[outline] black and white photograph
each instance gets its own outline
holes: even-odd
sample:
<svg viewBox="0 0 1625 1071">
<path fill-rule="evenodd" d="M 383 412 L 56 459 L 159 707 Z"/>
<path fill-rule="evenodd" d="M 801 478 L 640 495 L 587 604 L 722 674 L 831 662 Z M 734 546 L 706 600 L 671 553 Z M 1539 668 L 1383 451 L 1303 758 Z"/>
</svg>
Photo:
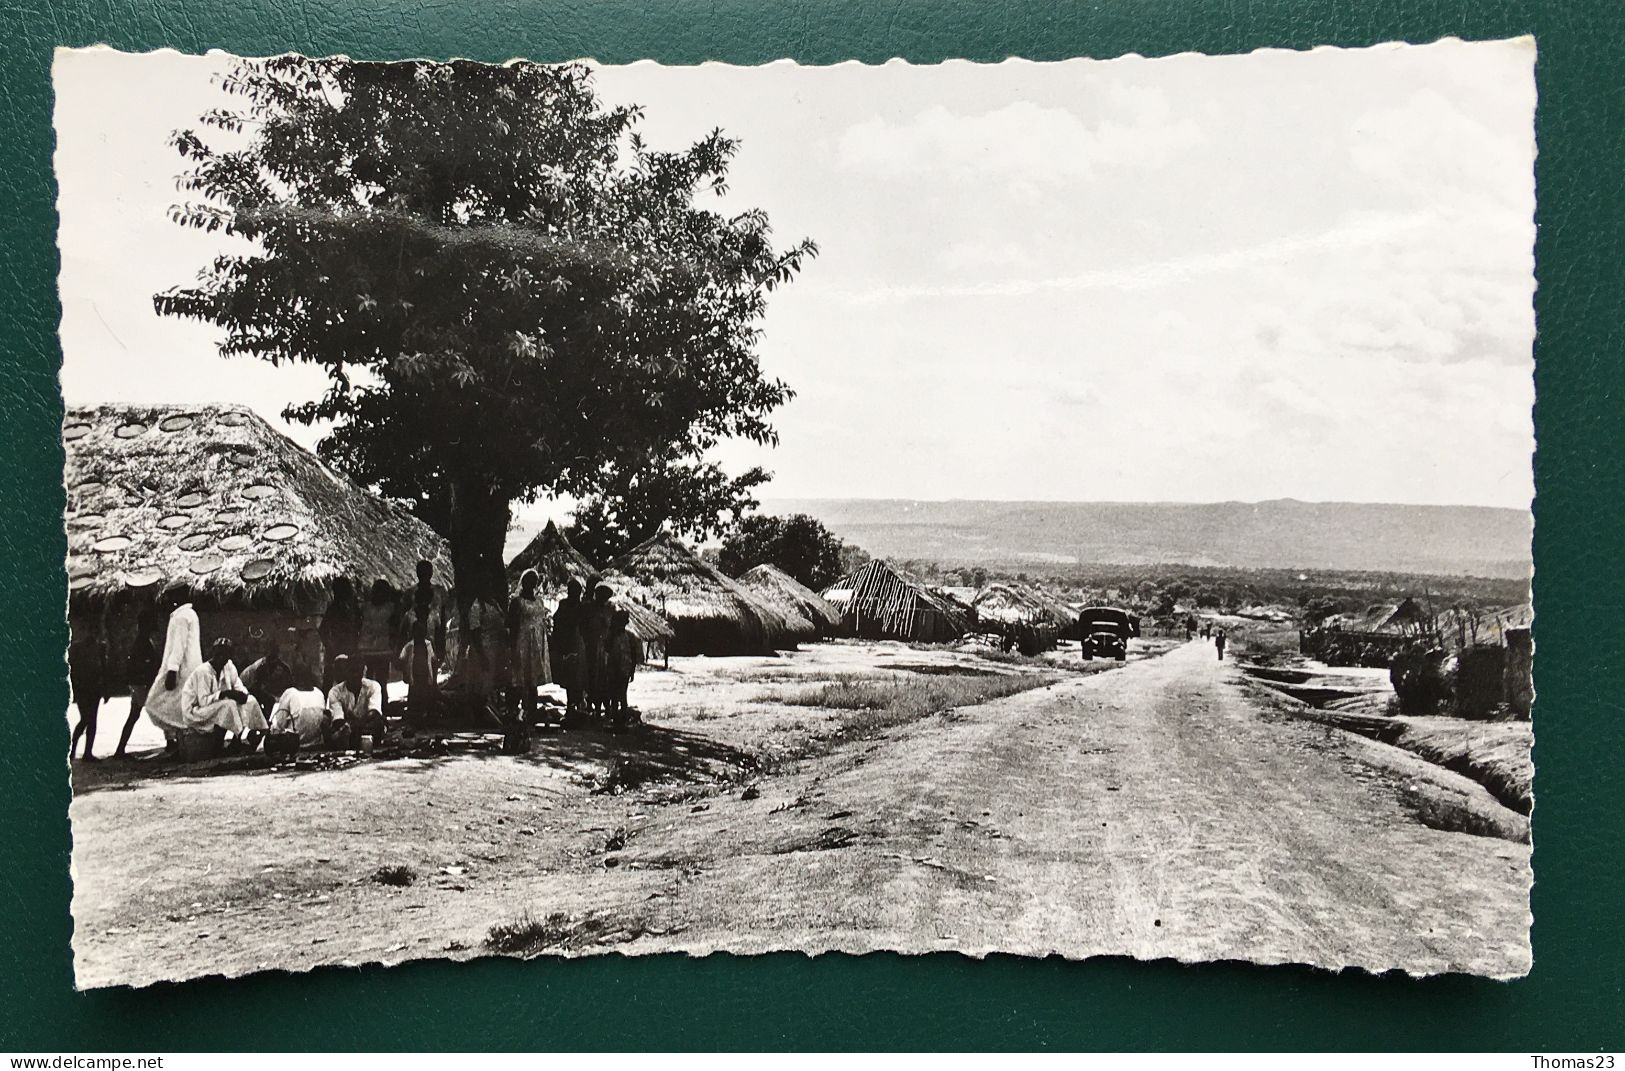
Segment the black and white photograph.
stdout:
<svg viewBox="0 0 1625 1071">
<path fill-rule="evenodd" d="M 73 964 L 80 989 L 427 959 L 779 952 L 1121 957 L 1517 978 L 1532 968 L 1535 44 L 1524 38 L 1149 58 L 762 66 L 442 61 L 57 49 L 54 68 L 70 708 L 60 724 L 71 782 Z"/>
</svg>

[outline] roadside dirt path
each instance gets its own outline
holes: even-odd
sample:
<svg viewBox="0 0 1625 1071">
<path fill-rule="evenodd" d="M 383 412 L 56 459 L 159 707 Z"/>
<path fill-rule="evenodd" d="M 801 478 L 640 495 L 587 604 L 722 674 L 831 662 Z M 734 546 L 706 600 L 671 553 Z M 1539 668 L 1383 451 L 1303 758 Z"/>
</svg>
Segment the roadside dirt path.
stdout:
<svg viewBox="0 0 1625 1071">
<path fill-rule="evenodd" d="M 182 778 L 102 789 L 75 800 L 76 953 L 81 985 L 141 984 L 168 977 L 488 954 L 493 925 L 529 921 L 509 950 L 553 953 L 880 950 L 1164 957 L 1512 975 L 1528 970 L 1529 847 L 1521 843 L 1428 828 L 1405 803 L 1412 774 L 1372 759 L 1380 745 L 1273 711 L 1201 642 L 1124 667 L 939 715 L 757 774 L 705 736 L 665 727 L 661 753 L 730 773 L 645 784 L 614 795 L 584 786 L 593 763 L 570 765 L 544 747 L 530 756 L 391 761 L 311 774 Z M 376 867 L 404 864 L 420 875 L 408 888 L 369 880 Z"/>
</svg>

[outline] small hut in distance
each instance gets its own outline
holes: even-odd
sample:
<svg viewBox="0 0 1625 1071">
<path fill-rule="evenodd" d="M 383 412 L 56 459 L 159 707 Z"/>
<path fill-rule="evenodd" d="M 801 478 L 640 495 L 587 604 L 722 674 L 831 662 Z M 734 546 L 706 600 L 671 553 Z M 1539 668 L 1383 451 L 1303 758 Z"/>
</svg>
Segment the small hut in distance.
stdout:
<svg viewBox="0 0 1625 1071">
<path fill-rule="evenodd" d="M 506 565 L 506 576 L 510 592 L 517 592 L 523 573 L 534 568 L 540 577 L 541 589 L 551 611 L 564 595 L 571 579 L 578 581 L 589 599 L 602 573 L 568 541 L 551 519 L 542 531 Z M 634 600 L 624 597 L 616 600 L 617 607 L 626 610 L 630 619 L 629 629 L 643 644 L 646 658 L 653 660 L 664 657 L 674 636 L 673 630 L 665 618 Z"/>
<path fill-rule="evenodd" d="M 987 630 L 1026 640 L 1042 649 L 1053 647 L 1057 638 L 1070 631 L 1075 631 L 1076 617 L 1032 588 L 1021 585 L 995 583 L 989 585 L 980 592 L 972 604 L 979 623 L 988 626 Z"/>
<path fill-rule="evenodd" d="M 842 612 L 842 630 L 864 638 L 884 638 L 923 642 L 948 642 L 962 638 L 970 624 L 962 614 L 926 590 L 924 586 L 900 573 L 884 561 L 877 559 L 867 563 L 823 592 L 822 597 Z"/>
<path fill-rule="evenodd" d="M 817 628 L 798 612 L 767 601 L 748 588 L 710 566 L 669 535 L 662 532 L 615 559 L 601 579 L 620 595 L 662 615 L 675 632 L 669 652 L 680 655 L 726 655 L 767 654 L 815 638 Z"/>
<path fill-rule="evenodd" d="M 506 566 L 505 573 L 510 590 L 517 590 L 521 578 L 528 569 L 535 569 L 539 573 L 542 591 L 552 594 L 564 592 L 570 580 L 575 580 L 586 586 L 600 573 L 568 540 L 551 519 L 546 525 Z"/>
<path fill-rule="evenodd" d="M 739 582 L 754 591 L 763 599 L 800 614 L 813 623 L 819 638 L 829 637 L 840 628 L 841 612 L 818 594 L 775 565 L 764 563 L 751 568 L 740 576 Z"/>
</svg>

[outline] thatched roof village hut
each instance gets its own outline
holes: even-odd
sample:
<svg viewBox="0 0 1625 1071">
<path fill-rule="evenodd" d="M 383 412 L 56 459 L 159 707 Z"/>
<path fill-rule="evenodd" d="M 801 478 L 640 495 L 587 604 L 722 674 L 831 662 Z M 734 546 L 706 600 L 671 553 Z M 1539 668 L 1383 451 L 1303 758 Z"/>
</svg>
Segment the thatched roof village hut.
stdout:
<svg viewBox="0 0 1625 1071">
<path fill-rule="evenodd" d="M 599 575 L 599 570 L 577 550 L 551 520 L 506 566 L 507 583 L 511 590 L 517 590 L 522 575 L 529 569 L 535 569 L 539 573 L 542 590 L 550 594 L 562 592 L 572 578 L 586 586 Z"/>
<path fill-rule="evenodd" d="M 762 563 L 747 571 L 739 577 L 739 582 L 756 592 L 763 599 L 800 614 L 812 622 L 821 638 L 834 634 L 840 628 L 841 612 L 821 596 L 775 565 Z"/>
<path fill-rule="evenodd" d="M 416 583 L 415 566 L 421 558 L 435 564 L 437 582 L 452 585 L 452 567 L 444 540 L 410 513 L 356 486 L 243 406 L 105 406 L 69 408 L 63 427 L 70 606 L 76 615 L 105 615 L 115 650 L 121 653 L 133 632 L 136 614 L 177 584 L 189 584 L 199 609 L 205 645 L 214 637 L 228 636 L 243 649 L 238 661 L 255 656 L 275 637 L 294 662 L 318 669 L 322 658 L 317 630 L 337 579 L 345 576 L 359 591 L 381 577 L 403 592 Z"/>
<path fill-rule="evenodd" d="M 989 585 L 978 594 L 972 605 L 982 631 L 1016 637 L 1037 650 L 1052 648 L 1059 638 L 1077 636 L 1077 616 L 1062 604 L 1029 585 L 1017 583 L 995 583 Z"/>
<path fill-rule="evenodd" d="M 1027 585 L 1011 583 L 993 583 L 984 588 L 975 598 L 972 605 L 980 622 L 1009 626 L 1023 626 L 1059 632 L 1067 630 L 1075 623 L 1076 615 L 1068 612 L 1063 606 Z"/>
<path fill-rule="evenodd" d="M 601 578 L 620 596 L 662 614 L 674 630 L 670 653 L 717 655 L 762 654 L 792 647 L 798 642 L 813 639 L 817 633 L 815 626 L 800 614 L 769 602 L 700 559 L 675 539 L 662 532 L 617 558 Z"/>
<path fill-rule="evenodd" d="M 886 638 L 925 642 L 947 642 L 964 636 L 969 623 L 960 613 L 926 590 L 924 586 L 900 573 L 883 560 L 876 559 L 867 563 L 822 592 L 823 597 L 842 612 L 842 630 L 867 638 Z"/>
<path fill-rule="evenodd" d="M 600 572 L 587 558 L 574 548 L 553 522 L 549 521 L 544 529 L 506 565 L 506 575 L 510 591 L 517 592 L 523 573 L 534 568 L 540 576 L 541 587 L 550 610 L 555 609 L 571 579 L 579 581 L 588 597 L 599 580 Z M 666 653 L 674 633 L 669 623 L 659 614 L 625 597 L 615 600 L 616 607 L 627 610 L 630 620 L 629 629 L 643 644 L 646 658 L 657 659 Z"/>
</svg>

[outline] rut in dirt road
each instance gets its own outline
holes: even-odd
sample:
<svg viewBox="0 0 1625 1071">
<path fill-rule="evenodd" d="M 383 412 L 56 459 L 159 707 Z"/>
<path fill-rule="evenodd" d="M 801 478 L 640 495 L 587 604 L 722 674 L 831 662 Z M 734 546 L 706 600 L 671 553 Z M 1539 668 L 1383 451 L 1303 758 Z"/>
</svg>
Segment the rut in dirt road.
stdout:
<svg viewBox="0 0 1625 1071">
<path fill-rule="evenodd" d="M 788 793 L 811 804 L 776 814 L 765 792 L 760 822 L 786 826 L 784 837 L 814 834 L 832 813 L 858 833 L 836 849 L 762 853 L 747 847 L 764 834 L 755 821 L 716 832 L 709 871 L 668 906 L 687 916 L 688 947 L 923 950 L 919 935 L 936 933 L 939 947 L 966 951 L 1248 960 L 1432 972 L 1466 970 L 1506 977 L 1528 970 L 1528 846 L 1425 827 L 1401 804 L 1399 777 L 1363 760 L 1357 742 L 1339 731 L 1284 718 L 1251 699 L 1233 665 L 1216 661 L 1211 645 L 1194 642 L 1155 659 L 957 712 L 898 733 L 855 759 L 833 759 L 776 782 L 772 796 Z"/>
</svg>

